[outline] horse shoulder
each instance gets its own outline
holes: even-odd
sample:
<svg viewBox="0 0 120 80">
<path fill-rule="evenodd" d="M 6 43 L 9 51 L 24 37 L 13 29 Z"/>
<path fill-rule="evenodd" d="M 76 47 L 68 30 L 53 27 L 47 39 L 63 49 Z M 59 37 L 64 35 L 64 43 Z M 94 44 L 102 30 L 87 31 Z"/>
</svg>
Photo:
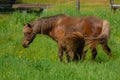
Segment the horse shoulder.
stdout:
<svg viewBox="0 0 120 80">
<path fill-rule="evenodd" d="M 60 26 L 56 26 L 55 28 L 54 26 L 54 30 L 53 28 L 49 35 L 55 40 L 58 42 L 58 41 L 62 39 L 62 38 L 65 34 L 64 28 L 63 28 Z"/>
</svg>

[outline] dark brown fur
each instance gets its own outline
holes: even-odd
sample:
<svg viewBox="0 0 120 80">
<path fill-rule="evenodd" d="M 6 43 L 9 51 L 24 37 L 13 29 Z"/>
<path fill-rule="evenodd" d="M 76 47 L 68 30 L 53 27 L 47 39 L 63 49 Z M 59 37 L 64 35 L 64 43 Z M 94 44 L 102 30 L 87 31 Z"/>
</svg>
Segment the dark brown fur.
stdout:
<svg viewBox="0 0 120 80">
<path fill-rule="evenodd" d="M 76 61 L 80 60 L 82 58 L 83 50 L 85 43 L 85 41 L 83 35 L 79 32 L 74 32 L 70 33 L 66 35 L 58 42 L 59 46 L 59 49 L 61 49 L 61 51 L 65 51 L 67 55 L 68 59 L 69 62 L 71 60 L 69 59 Z"/>
<path fill-rule="evenodd" d="M 107 44 L 110 32 L 110 29 L 109 24 L 106 20 L 102 20 L 96 17 L 92 16 L 78 18 L 72 17 L 62 14 L 63 15 L 59 15 L 43 18 L 41 18 L 35 21 L 25 25 L 23 30 L 24 32 L 24 34 L 28 32 L 30 32 L 30 34 L 26 35 L 24 35 L 23 47 L 28 47 L 28 46 L 32 41 L 32 37 L 35 38 L 33 37 L 37 34 L 45 34 L 49 36 L 54 39 L 58 44 L 60 40 L 65 36 L 70 33 L 75 32 L 80 32 L 84 37 L 85 41 L 85 45 L 89 45 L 90 48 L 92 53 L 92 59 L 94 60 L 97 54 L 96 46 L 99 44 L 101 44 L 103 48 L 103 49 L 107 54 L 107 55 L 111 56 L 111 52 L 110 49 Z M 61 61 L 62 61 L 63 53 L 61 52 L 63 52 L 59 47 L 59 51 L 58 54 Z M 60 46 L 59 43 L 58 46 Z M 83 54 L 84 56 L 86 55 L 84 54 Z M 28 38 L 30 39 L 27 39 Z"/>
</svg>

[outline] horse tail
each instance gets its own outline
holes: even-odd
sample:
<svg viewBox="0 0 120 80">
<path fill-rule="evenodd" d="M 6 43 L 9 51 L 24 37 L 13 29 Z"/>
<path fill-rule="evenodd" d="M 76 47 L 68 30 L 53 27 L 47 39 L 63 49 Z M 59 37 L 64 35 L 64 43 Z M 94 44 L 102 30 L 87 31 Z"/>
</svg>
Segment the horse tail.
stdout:
<svg viewBox="0 0 120 80">
<path fill-rule="evenodd" d="M 102 32 L 101 33 L 99 37 L 99 38 L 104 39 L 105 39 L 107 42 L 110 36 L 110 26 L 108 21 L 107 20 L 103 20 Z"/>
</svg>

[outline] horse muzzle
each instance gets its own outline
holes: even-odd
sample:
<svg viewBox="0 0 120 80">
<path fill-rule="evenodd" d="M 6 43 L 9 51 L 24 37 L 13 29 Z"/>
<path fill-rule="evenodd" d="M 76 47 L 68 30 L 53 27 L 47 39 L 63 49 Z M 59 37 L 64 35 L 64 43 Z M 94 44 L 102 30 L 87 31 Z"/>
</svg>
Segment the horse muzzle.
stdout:
<svg viewBox="0 0 120 80">
<path fill-rule="evenodd" d="M 23 44 L 21 45 L 25 48 L 30 47 L 27 45 Z"/>
<path fill-rule="evenodd" d="M 29 47 L 29 42 L 25 40 L 24 42 L 23 40 L 22 46 L 25 48 Z"/>
</svg>

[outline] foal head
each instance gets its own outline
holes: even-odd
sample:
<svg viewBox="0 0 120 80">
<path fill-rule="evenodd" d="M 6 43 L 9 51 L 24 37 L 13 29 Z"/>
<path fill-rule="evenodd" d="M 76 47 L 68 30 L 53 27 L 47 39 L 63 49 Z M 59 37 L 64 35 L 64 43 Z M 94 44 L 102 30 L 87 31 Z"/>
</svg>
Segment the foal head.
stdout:
<svg viewBox="0 0 120 80">
<path fill-rule="evenodd" d="M 36 35 L 36 34 L 32 27 L 28 22 L 24 27 L 23 30 L 24 35 L 24 39 L 22 43 L 23 47 L 26 48 L 28 47 L 31 42 L 32 42 Z"/>
</svg>

